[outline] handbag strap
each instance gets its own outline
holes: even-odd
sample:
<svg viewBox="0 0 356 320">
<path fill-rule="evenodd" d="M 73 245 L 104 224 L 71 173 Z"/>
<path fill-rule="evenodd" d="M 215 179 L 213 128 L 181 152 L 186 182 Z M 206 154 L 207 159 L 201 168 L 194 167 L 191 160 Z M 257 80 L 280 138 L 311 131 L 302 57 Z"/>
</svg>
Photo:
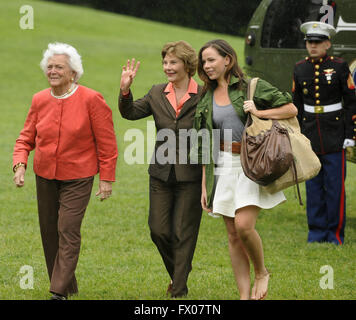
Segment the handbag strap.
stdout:
<svg viewBox="0 0 356 320">
<path fill-rule="evenodd" d="M 251 78 L 248 82 L 247 95 L 247 99 L 249 100 L 253 100 L 254 95 L 257 84 L 257 82 L 259 78 L 257 77 L 253 78 Z"/>
<path fill-rule="evenodd" d="M 249 79 L 247 89 L 247 100 L 253 100 L 254 95 L 256 88 L 258 79 L 260 78 L 256 77 L 254 78 Z M 252 118 L 250 112 L 249 112 L 247 116 L 246 127 L 245 125 L 246 129 L 252 122 Z"/>
<path fill-rule="evenodd" d="M 292 164 L 292 168 L 293 174 L 297 189 L 297 192 L 300 206 L 301 205 L 303 205 L 303 203 L 301 197 L 299 186 L 298 180 L 297 171 L 295 163 L 295 161 L 293 158 Z"/>
</svg>

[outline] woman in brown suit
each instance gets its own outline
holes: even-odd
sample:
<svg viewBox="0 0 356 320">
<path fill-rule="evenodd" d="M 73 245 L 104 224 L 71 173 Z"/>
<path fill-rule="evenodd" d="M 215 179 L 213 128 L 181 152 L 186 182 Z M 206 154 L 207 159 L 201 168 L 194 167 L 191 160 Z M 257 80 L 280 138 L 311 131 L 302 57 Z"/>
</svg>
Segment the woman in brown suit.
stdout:
<svg viewBox="0 0 356 320">
<path fill-rule="evenodd" d="M 136 75 L 140 62 L 135 63 L 135 59 L 128 60 L 122 71 L 120 87 L 119 108 L 121 115 L 127 120 L 136 120 L 153 115 L 157 132 L 157 137 L 154 154 L 149 167 L 150 181 L 150 194 L 149 225 L 152 239 L 160 253 L 171 279 L 167 291 L 173 297 L 185 296 L 188 292 L 187 283 L 199 230 L 202 211 L 200 202 L 201 188 L 201 167 L 196 164 L 190 164 L 188 158 L 190 143 L 182 143 L 182 140 L 187 140 L 187 135 L 178 133 L 186 132 L 192 128 L 196 106 L 199 100 L 201 89 L 192 77 L 196 73 L 197 61 L 197 55 L 193 48 L 187 43 L 183 41 L 166 43 L 161 51 L 163 70 L 167 77 L 169 83 L 154 85 L 151 89 L 143 98 L 134 101 L 130 87 Z M 160 152 L 165 148 L 165 152 Z"/>
</svg>

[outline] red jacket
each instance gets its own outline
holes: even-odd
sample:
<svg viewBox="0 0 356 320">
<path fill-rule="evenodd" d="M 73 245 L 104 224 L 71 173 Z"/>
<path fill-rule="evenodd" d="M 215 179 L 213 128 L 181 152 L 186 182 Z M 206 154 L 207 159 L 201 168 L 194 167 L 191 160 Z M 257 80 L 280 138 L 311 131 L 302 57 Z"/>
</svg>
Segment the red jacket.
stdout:
<svg viewBox="0 0 356 320">
<path fill-rule="evenodd" d="M 80 84 L 75 93 L 66 99 L 56 99 L 50 93 L 50 88 L 46 89 L 35 94 L 22 131 L 15 144 L 13 156 L 13 166 L 20 162 L 27 164 L 28 156 L 31 150 L 36 149 L 33 164 L 34 173 L 46 179 L 68 180 L 88 177 L 100 173 L 100 180 L 115 181 L 115 171 L 118 152 L 111 111 L 101 94 Z"/>
</svg>

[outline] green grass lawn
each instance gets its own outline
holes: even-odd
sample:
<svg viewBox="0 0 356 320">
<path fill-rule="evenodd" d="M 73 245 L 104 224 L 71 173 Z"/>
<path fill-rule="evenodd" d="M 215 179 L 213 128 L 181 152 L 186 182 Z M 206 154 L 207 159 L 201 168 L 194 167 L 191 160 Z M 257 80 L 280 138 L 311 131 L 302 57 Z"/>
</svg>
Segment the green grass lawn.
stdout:
<svg viewBox="0 0 356 320">
<path fill-rule="evenodd" d="M 117 98 L 121 68 L 128 58 L 136 57 L 142 64 L 132 88 L 135 98 L 143 96 L 153 84 L 165 81 L 161 64 L 160 51 L 164 43 L 182 39 L 188 41 L 197 50 L 207 41 L 218 37 L 228 40 L 239 54 L 239 62 L 243 65 L 243 39 L 157 23 L 88 9 L 39 1 L 25 1 L 34 8 L 34 30 L 22 30 L 19 26 L 21 1 L 1 1 L 0 20 L 1 49 L 0 54 L 0 94 L 2 103 L 0 119 L 0 175 L 1 179 L 0 192 L 0 299 L 48 299 L 49 283 L 41 243 L 37 215 L 34 175 L 32 171 L 32 155 L 24 188 L 17 190 L 13 184 L 11 168 L 13 145 L 22 127 L 34 93 L 49 86 L 39 66 L 43 51 L 49 42 L 59 41 L 68 43 L 76 47 L 83 58 L 84 74 L 80 83 L 102 93 L 112 109 L 119 148 L 117 178 L 111 199 L 102 203 L 94 197 L 98 185 L 96 179 L 92 197 L 82 227 L 82 247 L 77 272 L 80 293 L 72 299 L 167 299 L 165 293 L 169 279 L 157 250 L 151 241 L 147 224 L 148 212 L 148 182 L 147 165 L 127 165 L 124 159 L 125 148 L 131 143 L 124 141 L 125 132 L 130 128 L 137 128 L 146 132 L 146 119 L 134 122 L 122 119 L 117 109 Z M 264 243 L 266 265 L 272 272 L 268 299 L 356 299 L 356 270 L 355 266 L 356 238 L 356 178 L 356 165 L 349 163 L 346 189 L 347 195 L 347 221 L 345 245 L 337 246 L 330 244 L 306 244 L 307 230 L 305 208 L 298 205 L 293 188 L 285 191 L 288 201 L 272 210 L 261 212 L 257 226 Z M 189 283 L 189 299 L 239 299 L 232 272 L 228 253 L 225 227 L 222 219 L 214 219 L 204 213 Z M 320 268 L 325 265 L 332 266 L 334 273 L 333 289 L 322 289 L 319 283 L 324 274 L 320 273 Z M 21 289 L 20 280 L 25 275 L 20 273 L 20 268 L 25 265 L 32 266 L 34 273 L 33 289 Z M 305 201 L 305 188 L 301 185 L 302 193 Z"/>
</svg>

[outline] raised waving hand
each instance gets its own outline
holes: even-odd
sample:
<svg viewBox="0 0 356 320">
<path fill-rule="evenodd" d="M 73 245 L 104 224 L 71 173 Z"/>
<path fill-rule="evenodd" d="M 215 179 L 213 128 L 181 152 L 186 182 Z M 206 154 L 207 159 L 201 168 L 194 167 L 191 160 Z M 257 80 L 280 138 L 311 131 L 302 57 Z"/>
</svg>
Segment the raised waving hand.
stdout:
<svg viewBox="0 0 356 320">
<path fill-rule="evenodd" d="M 135 58 L 131 59 L 133 60 L 128 59 L 127 62 L 126 66 L 124 65 L 122 69 L 121 79 L 120 84 L 120 90 L 121 88 L 123 94 L 128 94 L 130 89 L 130 87 L 135 77 L 140 65 L 140 61 L 137 61 L 136 66 L 135 63 Z"/>
</svg>

